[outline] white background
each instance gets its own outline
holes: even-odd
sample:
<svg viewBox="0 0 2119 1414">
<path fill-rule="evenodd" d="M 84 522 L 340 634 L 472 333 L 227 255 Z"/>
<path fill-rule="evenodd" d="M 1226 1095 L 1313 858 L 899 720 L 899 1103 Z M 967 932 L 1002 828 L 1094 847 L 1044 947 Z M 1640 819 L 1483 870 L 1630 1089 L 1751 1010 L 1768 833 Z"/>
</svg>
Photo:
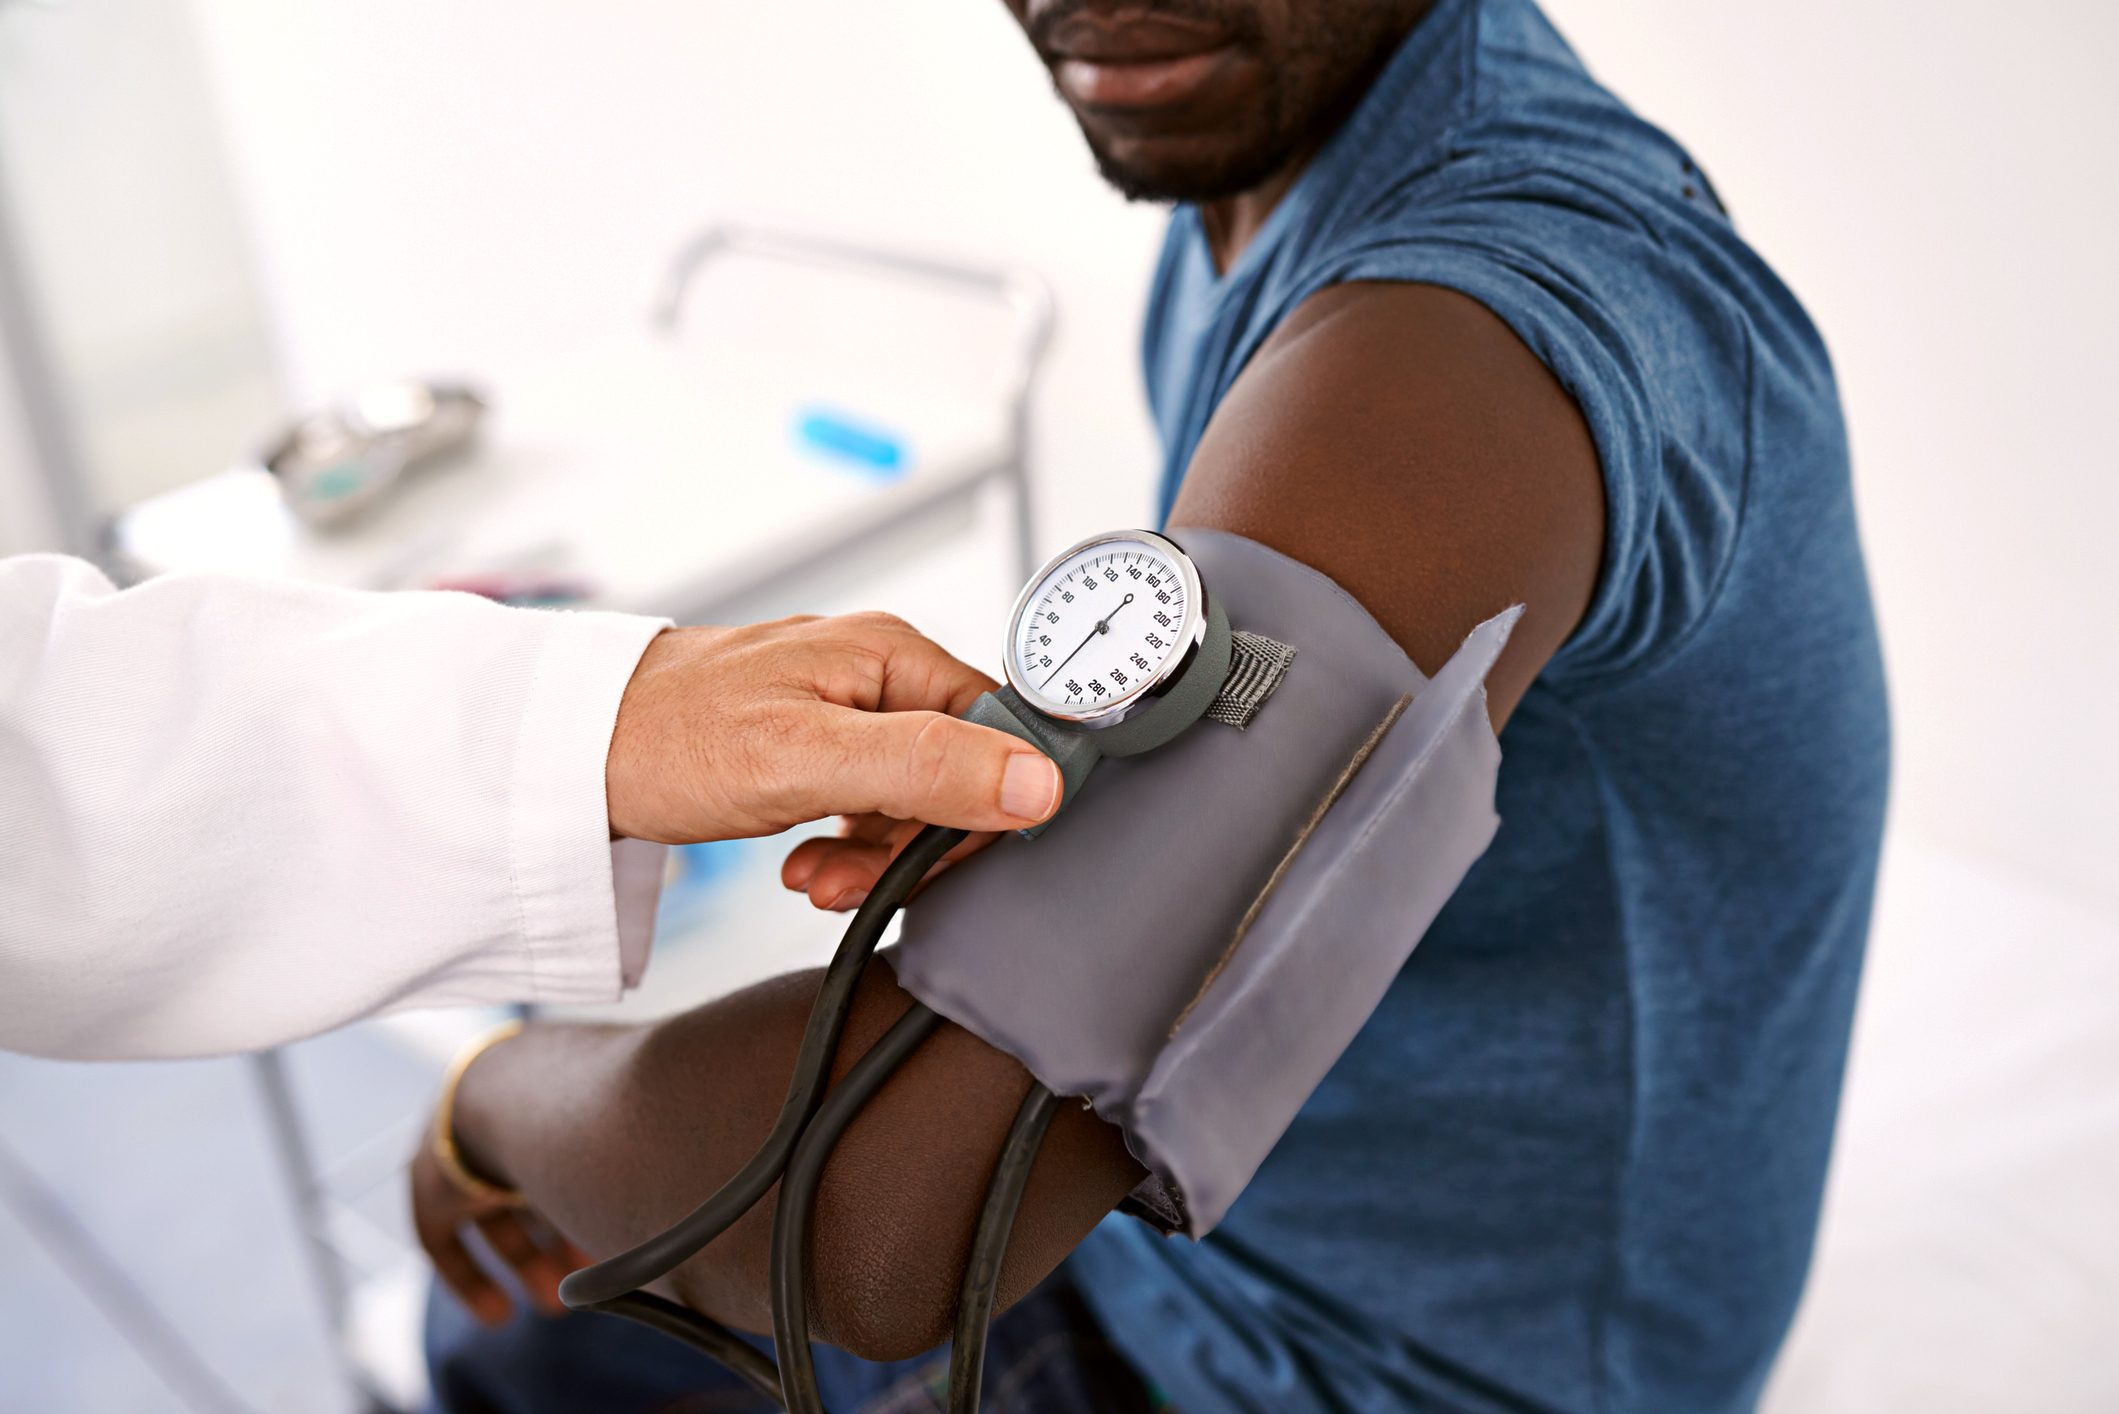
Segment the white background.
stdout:
<svg viewBox="0 0 2119 1414">
<path fill-rule="evenodd" d="M 1552 15 L 1602 77 L 1694 148 L 1739 222 L 1809 305 L 1835 354 L 1853 430 L 1857 480 L 1894 690 L 1899 760 L 1891 876 L 1877 978 L 1947 974 L 1958 992 L 1902 1022 L 1906 1048 L 1935 1044 L 1936 1015 L 1968 1028 L 2046 1025 L 2034 1000 L 1998 1019 L 1977 1002 L 2021 979 L 2110 996 L 2113 973 L 2075 974 L 2042 947 L 2108 955 L 2119 938 L 2119 618 L 2109 594 L 2119 483 L 2111 416 L 2119 371 L 2117 8 L 2094 0 L 1904 4 L 1891 0 L 1549 0 Z M 1137 381 L 1137 314 L 1162 217 L 1107 193 L 998 0 L 763 5 L 721 0 L 190 0 L 286 392 L 311 399 L 376 373 L 503 366 L 526 350 L 560 350 L 638 316 L 663 253 L 703 219 L 748 211 L 1044 271 L 1060 298 L 1061 334 L 1039 408 L 1037 447 L 1048 542 L 1148 516 L 1156 456 Z M 1996 1323 L 1930 1323 L 1921 1355 L 1945 1360 Z M 27 527 L 24 466 L 0 464 L 0 515 Z M 1821 1280 L 1819 1304 L 1862 1306 L 1862 1291 Z M 1865 1053 L 1902 1034 L 1865 1012 Z M 2066 1086 L 2109 1051 L 2068 1051 Z M 1894 1190 L 1881 1180 L 1837 1204 L 1850 1211 Z M 2106 1363 L 2084 1385 L 2119 1401 Z M 1840 1392 L 1840 1407 L 1889 1407 Z M 1831 1403 L 1813 1383 L 1801 1407 Z"/>
</svg>

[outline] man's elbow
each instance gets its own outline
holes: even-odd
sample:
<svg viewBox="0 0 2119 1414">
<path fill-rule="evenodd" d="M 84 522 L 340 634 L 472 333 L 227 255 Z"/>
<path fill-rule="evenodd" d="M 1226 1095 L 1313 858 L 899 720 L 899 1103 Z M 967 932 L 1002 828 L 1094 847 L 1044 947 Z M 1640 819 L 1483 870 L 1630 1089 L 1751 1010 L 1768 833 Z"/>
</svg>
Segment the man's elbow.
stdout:
<svg viewBox="0 0 2119 1414">
<path fill-rule="evenodd" d="M 999 1146 L 997 1137 L 990 1147 L 938 1144 L 922 1165 L 906 1165 L 902 1152 L 882 1163 L 833 1165 L 822 1187 L 810 1260 L 810 1306 L 820 1337 L 866 1360 L 900 1360 L 931 1350 L 950 1337 L 975 1229 Z M 1003 1311 L 1049 1275 L 1141 1177 L 1115 1132 L 1081 1111 L 1056 1124 L 1028 1180 L 1001 1264 L 995 1312 Z"/>
<path fill-rule="evenodd" d="M 1020 1064 L 959 1028 L 945 1025 L 916 1052 L 845 1131 L 824 1171 L 814 1210 L 809 1261 L 809 1298 L 816 1336 L 867 1360 L 900 1360 L 930 1350 L 948 1339 L 978 1217 L 1008 1130 L 1031 1080 Z M 1077 1106 L 1064 1106 L 1048 1131 L 1028 1177 L 1001 1267 L 997 1309 L 1004 1309 L 1047 1275 L 1141 1177 L 1117 1131 Z"/>
<path fill-rule="evenodd" d="M 949 1337 L 970 1240 L 969 1224 L 950 1221 L 942 1214 L 892 1206 L 889 1188 L 878 1185 L 822 1226 L 811 1254 L 810 1305 L 819 1336 L 864 1360 L 883 1362 L 909 1358 L 936 1347 Z"/>
</svg>

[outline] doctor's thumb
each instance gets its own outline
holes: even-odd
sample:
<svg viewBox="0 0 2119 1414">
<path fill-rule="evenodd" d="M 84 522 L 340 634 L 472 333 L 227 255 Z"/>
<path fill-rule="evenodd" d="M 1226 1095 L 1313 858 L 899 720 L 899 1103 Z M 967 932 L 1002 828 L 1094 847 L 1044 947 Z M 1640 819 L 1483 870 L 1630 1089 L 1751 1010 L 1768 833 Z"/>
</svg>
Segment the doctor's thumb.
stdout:
<svg viewBox="0 0 2119 1414">
<path fill-rule="evenodd" d="M 844 713 L 842 720 L 851 729 L 841 768 L 854 779 L 840 781 L 868 799 L 868 808 L 892 817 L 973 831 L 992 831 L 1026 827 L 1046 819 L 1058 808 L 1062 788 L 1059 769 L 1047 756 L 1017 739 L 992 729 L 933 712 Z"/>
</svg>

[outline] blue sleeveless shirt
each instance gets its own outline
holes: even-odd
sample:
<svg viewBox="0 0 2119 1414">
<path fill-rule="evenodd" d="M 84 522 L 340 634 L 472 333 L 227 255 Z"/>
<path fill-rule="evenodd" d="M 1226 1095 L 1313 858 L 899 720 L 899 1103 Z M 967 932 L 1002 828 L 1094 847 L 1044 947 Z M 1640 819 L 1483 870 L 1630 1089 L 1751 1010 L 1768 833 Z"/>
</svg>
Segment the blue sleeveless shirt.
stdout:
<svg viewBox="0 0 2119 1414">
<path fill-rule="evenodd" d="M 1195 210 L 1175 213 L 1149 302 L 1145 352 L 1150 401 L 1165 444 L 1165 514 L 1208 419 L 1259 345 L 1305 297 L 1343 280 L 1421 282 L 1464 292 L 1502 318 L 1577 399 L 1602 463 L 1609 531 L 1587 617 L 1527 693 L 1503 734 L 1498 837 L 1217 1233 L 1197 1244 L 1111 1218 L 1069 1262 L 1114 1343 L 1182 1409 L 1724 1411 L 1752 1405 L 1792 1315 L 1809 1259 L 1869 911 L 1885 802 L 1889 740 L 1879 651 L 1855 524 L 1844 430 L 1825 348 L 1796 301 L 1738 235 L 1686 152 L 1598 86 L 1530 0 L 1440 0 L 1227 274 L 1214 270 Z"/>
</svg>

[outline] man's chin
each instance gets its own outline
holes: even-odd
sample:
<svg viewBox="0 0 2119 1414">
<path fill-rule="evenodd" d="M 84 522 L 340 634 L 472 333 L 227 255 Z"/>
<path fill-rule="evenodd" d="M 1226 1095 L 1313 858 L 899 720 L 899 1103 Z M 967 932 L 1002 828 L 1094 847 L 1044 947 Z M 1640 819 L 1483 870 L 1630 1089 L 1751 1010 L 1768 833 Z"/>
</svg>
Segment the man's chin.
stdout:
<svg viewBox="0 0 2119 1414">
<path fill-rule="evenodd" d="M 1208 203 L 1234 197 L 1257 186 L 1276 174 L 1292 156 L 1292 152 L 1262 145 L 1247 149 L 1200 150 L 1182 142 L 1103 142 L 1085 127 L 1084 132 L 1101 177 L 1129 201 L 1164 203 Z"/>
</svg>

